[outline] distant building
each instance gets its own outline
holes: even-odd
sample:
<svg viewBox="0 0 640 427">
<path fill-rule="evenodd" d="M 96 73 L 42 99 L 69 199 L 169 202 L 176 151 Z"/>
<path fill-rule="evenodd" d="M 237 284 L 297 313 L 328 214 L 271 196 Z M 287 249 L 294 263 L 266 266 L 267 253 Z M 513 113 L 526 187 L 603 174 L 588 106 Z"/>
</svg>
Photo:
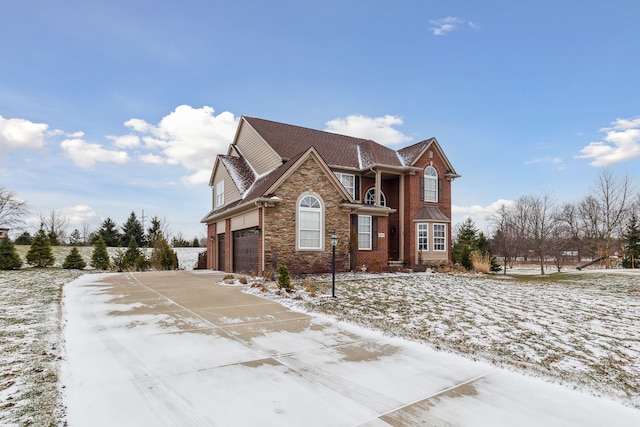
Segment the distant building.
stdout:
<svg viewBox="0 0 640 427">
<path fill-rule="evenodd" d="M 8 238 L 8 236 L 9 228 L 4 228 L 0 227 L 0 240 L 1 242 L 4 238 Z"/>
<path fill-rule="evenodd" d="M 337 234 L 336 267 L 339 271 L 365 269 L 372 271 L 384 269 L 388 263 L 409 266 L 451 264 L 451 182 L 459 177 L 434 137 L 395 151 L 373 141 L 243 116 L 240 121 L 236 135 L 226 154 L 217 156 L 210 180 L 212 209 L 202 220 L 208 227 L 208 268 L 231 272 L 249 272 L 276 271 L 279 265 L 287 265 L 290 270 L 313 273 L 331 270 L 331 235 Z"/>
</svg>

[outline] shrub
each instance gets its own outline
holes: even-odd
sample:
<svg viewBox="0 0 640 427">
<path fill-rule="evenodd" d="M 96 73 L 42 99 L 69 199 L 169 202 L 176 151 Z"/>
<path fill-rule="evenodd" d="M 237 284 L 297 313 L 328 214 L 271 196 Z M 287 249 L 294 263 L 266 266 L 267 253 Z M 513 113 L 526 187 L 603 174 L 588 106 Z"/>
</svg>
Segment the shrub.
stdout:
<svg viewBox="0 0 640 427">
<path fill-rule="evenodd" d="M 17 269 L 21 268 L 22 264 L 22 260 L 18 254 L 14 245 L 8 237 L 0 241 L 0 270 L 8 270 Z"/>
<path fill-rule="evenodd" d="M 483 273 L 488 274 L 490 270 L 491 263 L 490 262 L 490 256 L 481 252 L 478 250 L 470 251 L 469 258 L 473 266 L 474 271 Z"/>
<path fill-rule="evenodd" d="M 283 265 L 278 268 L 277 278 L 276 281 L 278 288 L 284 289 L 288 291 L 292 289 L 288 268 Z"/>
<path fill-rule="evenodd" d="M 54 263 L 55 259 L 52 253 L 52 249 L 50 239 L 45 233 L 43 229 L 40 229 L 33 238 L 31 246 L 26 256 L 26 259 L 28 263 L 37 267 L 46 267 Z"/>
<path fill-rule="evenodd" d="M 62 265 L 63 269 L 77 269 L 81 270 L 86 267 L 86 263 L 78 251 L 77 247 L 73 247 L 71 251 L 67 256 L 64 261 Z"/>
<path fill-rule="evenodd" d="M 91 266 L 97 269 L 104 270 L 108 270 L 110 266 L 110 259 L 107 251 L 107 247 L 105 242 L 102 236 L 98 236 L 94 243 L 94 248 L 91 259 Z"/>
<path fill-rule="evenodd" d="M 176 252 L 170 248 L 165 238 L 159 233 L 154 242 L 150 262 L 152 267 L 158 270 L 174 270 L 178 269 L 178 260 Z"/>
</svg>

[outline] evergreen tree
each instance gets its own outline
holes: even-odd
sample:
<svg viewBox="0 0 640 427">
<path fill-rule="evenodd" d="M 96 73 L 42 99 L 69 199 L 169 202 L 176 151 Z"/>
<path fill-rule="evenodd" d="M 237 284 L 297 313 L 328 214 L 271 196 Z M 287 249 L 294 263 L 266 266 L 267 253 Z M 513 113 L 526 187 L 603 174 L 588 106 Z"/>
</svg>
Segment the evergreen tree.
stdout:
<svg viewBox="0 0 640 427">
<path fill-rule="evenodd" d="M 32 237 L 29 232 L 25 231 L 13 242 L 17 245 L 31 245 L 32 241 Z"/>
<path fill-rule="evenodd" d="M 200 247 L 200 243 L 198 237 L 194 237 L 192 244 L 192 247 Z"/>
<path fill-rule="evenodd" d="M 112 219 L 108 217 L 103 222 L 97 233 L 97 235 L 101 237 L 105 245 L 109 247 L 118 247 L 120 243 L 120 234 L 118 230 L 117 225 Z"/>
<path fill-rule="evenodd" d="M 278 269 L 276 282 L 278 287 L 285 290 L 290 291 L 292 288 L 288 269 L 285 265 L 281 265 Z"/>
<path fill-rule="evenodd" d="M 158 270 L 173 270 L 178 269 L 178 260 L 176 252 L 170 248 L 165 238 L 164 238 L 160 232 L 156 237 L 151 256 L 151 266 Z"/>
<path fill-rule="evenodd" d="M 65 259 L 62 265 L 63 269 L 77 269 L 81 270 L 86 267 L 86 263 L 79 252 L 76 246 L 74 246 L 69 254 Z"/>
<path fill-rule="evenodd" d="M 47 234 L 51 246 L 60 246 L 61 244 L 60 238 L 59 237 L 57 233 L 53 231 L 51 231 Z"/>
<path fill-rule="evenodd" d="M 14 245 L 7 236 L 6 238 L 0 240 L 0 270 L 10 270 L 17 269 L 21 268 L 22 264 L 22 260 L 18 254 Z"/>
<path fill-rule="evenodd" d="M 640 268 L 640 224 L 638 224 L 638 219 L 635 213 L 632 213 L 626 230 L 623 236 L 623 238 L 625 245 L 625 250 L 623 262 L 623 268 Z"/>
<path fill-rule="evenodd" d="M 83 245 L 84 243 L 81 233 L 78 229 L 73 229 L 75 230 L 71 233 L 69 243 L 74 246 Z"/>
<path fill-rule="evenodd" d="M 27 263 L 28 263 L 37 267 L 46 267 L 54 263 L 55 259 L 52 253 L 52 247 L 49 238 L 43 229 L 41 228 L 34 237 L 30 248 L 26 256 Z"/>
<path fill-rule="evenodd" d="M 138 259 L 141 255 L 138 245 L 134 236 L 132 235 L 129 241 L 128 247 L 123 256 L 123 261 L 122 265 L 123 269 L 129 270 L 134 268 Z"/>
<path fill-rule="evenodd" d="M 151 220 L 151 226 L 147 230 L 147 241 L 149 245 L 153 246 L 155 242 L 157 237 L 162 233 L 162 226 L 161 222 L 157 216 L 154 216 Z"/>
<path fill-rule="evenodd" d="M 131 237 L 134 237 L 136 241 L 138 247 L 144 246 L 145 244 L 144 230 L 142 224 L 137 218 L 135 212 L 132 211 L 129 217 L 122 227 L 123 232 L 121 238 L 121 242 L 123 246 L 126 244 L 128 245 Z"/>
<path fill-rule="evenodd" d="M 469 217 L 463 223 L 460 227 L 457 234 L 456 241 L 452 247 L 452 255 L 454 263 L 458 263 L 468 270 L 473 270 L 473 265 L 471 259 L 471 252 L 476 249 L 478 249 L 478 231 L 473 220 Z"/>
<path fill-rule="evenodd" d="M 97 269 L 108 270 L 110 266 L 110 261 L 108 253 L 106 244 L 103 238 L 99 235 L 96 240 L 94 244 L 94 248 L 91 259 L 91 265 Z"/>
</svg>

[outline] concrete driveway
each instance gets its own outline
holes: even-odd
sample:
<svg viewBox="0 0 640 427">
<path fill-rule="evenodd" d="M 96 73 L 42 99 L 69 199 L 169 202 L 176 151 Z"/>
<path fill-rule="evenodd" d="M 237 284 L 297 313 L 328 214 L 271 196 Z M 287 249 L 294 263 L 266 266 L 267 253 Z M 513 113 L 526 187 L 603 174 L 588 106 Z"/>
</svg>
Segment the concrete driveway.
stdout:
<svg viewBox="0 0 640 427">
<path fill-rule="evenodd" d="M 64 287 L 63 309 L 66 356 L 60 369 L 68 426 L 465 426 L 555 426 L 640 425 L 640 411 L 611 401 L 442 352 L 437 352 L 425 346 L 337 322 L 328 318 L 292 311 L 275 302 L 242 293 L 239 287 L 218 285 L 221 273 L 183 271 L 87 275 Z"/>
</svg>

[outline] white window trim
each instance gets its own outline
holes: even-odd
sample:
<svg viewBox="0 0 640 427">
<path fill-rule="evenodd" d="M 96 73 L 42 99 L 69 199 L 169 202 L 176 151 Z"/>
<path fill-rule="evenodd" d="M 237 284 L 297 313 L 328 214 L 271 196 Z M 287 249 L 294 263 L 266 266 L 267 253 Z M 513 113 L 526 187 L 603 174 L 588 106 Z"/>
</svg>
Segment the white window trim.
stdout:
<svg viewBox="0 0 640 427">
<path fill-rule="evenodd" d="M 368 215 L 358 215 L 358 250 L 372 250 L 372 243 L 373 221 L 372 216 Z M 367 231 L 361 232 L 362 218 L 369 218 L 369 229 L 367 233 Z M 368 238 L 361 238 L 361 234 L 363 237 L 368 235 Z M 366 245 L 368 242 L 368 246 Z"/>
<path fill-rule="evenodd" d="M 424 201 L 429 202 L 438 202 L 438 175 L 437 171 L 434 167 L 430 165 L 425 168 L 423 178 L 424 176 Z M 432 195 L 434 197 L 427 197 Z"/>
<path fill-rule="evenodd" d="M 321 251 L 324 246 L 324 233 L 325 207 L 322 199 L 318 194 L 307 192 L 300 195 L 296 203 L 296 250 L 305 251 Z M 319 247 L 310 247 L 302 246 L 300 243 L 301 238 L 300 215 L 301 210 L 313 212 L 316 212 L 316 209 L 306 208 L 299 207 L 302 201 L 306 196 L 310 196 L 316 199 L 320 205 L 319 211 L 320 215 L 319 243 Z"/>
<path fill-rule="evenodd" d="M 433 226 L 433 250 L 436 252 L 446 252 L 447 250 L 447 231 L 446 224 L 444 223 L 434 223 Z M 442 226 L 443 228 L 443 236 L 441 237 L 436 237 L 436 229 L 435 231 L 436 226 Z M 437 240 L 439 242 L 440 238 L 442 242 L 443 249 L 436 249 Z"/>
<path fill-rule="evenodd" d="M 375 187 L 371 187 L 365 194 L 365 204 L 369 204 L 374 205 L 375 203 Z M 385 206 L 386 208 L 387 204 L 386 197 L 382 191 L 380 191 L 381 206 Z M 372 193 L 373 195 L 374 203 L 369 203 L 368 197 L 369 199 L 370 197 L 368 196 Z"/>
<path fill-rule="evenodd" d="M 349 174 L 337 172 L 333 173 L 336 177 L 351 196 L 355 199 L 356 197 L 355 192 L 356 190 L 355 185 L 356 187 L 356 182 L 355 175 L 353 174 Z M 347 177 L 351 178 L 352 184 L 352 186 L 347 186 L 344 181 L 343 178 L 347 178 Z"/>
<path fill-rule="evenodd" d="M 418 252 L 428 252 L 429 250 L 429 223 L 417 223 L 416 226 L 416 247 Z M 424 226 L 426 233 L 426 241 L 424 245 L 422 246 L 426 248 L 427 249 L 421 249 L 420 240 L 420 232 L 421 226 Z"/>
<path fill-rule="evenodd" d="M 219 207 L 224 205 L 224 180 L 221 180 L 216 183 L 215 188 L 215 207 Z"/>
</svg>

